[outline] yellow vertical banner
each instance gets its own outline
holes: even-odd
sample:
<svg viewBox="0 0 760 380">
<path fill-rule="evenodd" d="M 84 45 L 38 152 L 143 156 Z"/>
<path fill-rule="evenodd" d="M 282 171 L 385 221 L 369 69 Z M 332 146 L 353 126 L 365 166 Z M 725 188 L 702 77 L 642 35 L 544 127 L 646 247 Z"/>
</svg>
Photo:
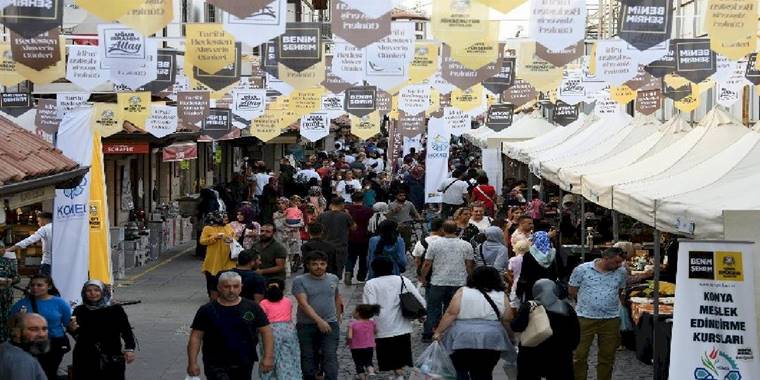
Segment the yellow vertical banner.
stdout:
<svg viewBox="0 0 760 380">
<path fill-rule="evenodd" d="M 137 92 L 133 93 L 117 93 L 117 102 L 120 114 L 122 119 L 131 123 L 136 127 L 142 130 L 145 130 L 145 123 L 150 114 L 151 94 L 150 92 Z"/>
<path fill-rule="evenodd" d="M 439 61 L 439 43 L 425 42 L 416 42 L 415 45 L 414 56 L 409 68 L 409 79 L 410 83 L 420 83 L 434 75 L 438 69 Z"/>
<path fill-rule="evenodd" d="M 93 140 L 92 159 L 90 170 L 91 177 L 89 207 L 88 206 L 90 248 L 89 271 L 89 278 L 99 280 L 107 284 L 112 284 L 112 267 L 110 249 L 106 194 L 101 137 L 99 133 L 94 132 Z"/>
</svg>

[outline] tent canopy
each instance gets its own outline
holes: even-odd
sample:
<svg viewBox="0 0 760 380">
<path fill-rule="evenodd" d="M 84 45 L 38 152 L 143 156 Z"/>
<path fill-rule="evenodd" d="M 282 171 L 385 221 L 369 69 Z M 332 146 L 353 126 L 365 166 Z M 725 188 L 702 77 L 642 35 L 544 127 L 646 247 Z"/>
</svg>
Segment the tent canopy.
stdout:
<svg viewBox="0 0 760 380">
<path fill-rule="evenodd" d="M 550 149 L 560 144 L 586 128 L 596 120 L 596 117 L 581 115 L 576 121 L 565 127 L 558 127 L 549 132 L 537 138 L 522 142 L 514 143 L 508 143 L 503 145 L 508 149 L 507 154 L 510 158 L 515 159 L 524 163 L 528 163 L 531 155 L 546 150 Z"/>
</svg>

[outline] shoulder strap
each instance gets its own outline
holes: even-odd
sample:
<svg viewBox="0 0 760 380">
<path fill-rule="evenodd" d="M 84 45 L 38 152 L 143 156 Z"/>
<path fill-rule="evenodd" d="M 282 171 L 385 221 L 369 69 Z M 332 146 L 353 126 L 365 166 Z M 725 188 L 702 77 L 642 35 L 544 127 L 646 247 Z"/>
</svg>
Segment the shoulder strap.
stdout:
<svg viewBox="0 0 760 380">
<path fill-rule="evenodd" d="M 485 298 L 492 308 L 496 315 L 498 320 L 501 321 L 502 318 L 497 306 L 490 296 L 484 291 L 482 289 L 478 289 Z"/>
<path fill-rule="evenodd" d="M 399 275 L 399 277 L 401 281 L 401 286 L 399 295 L 400 294 L 404 294 L 404 290 L 406 289 L 404 278 L 402 275 Z"/>
<path fill-rule="evenodd" d="M 475 189 L 476 190 L 485 197 L 491 202 L 495 204 L 495 201 L 483 191 L 480 187 L 481 186 L 476 186 Z"/>
<path fill-rule="evenodd" d="M 479 246 L 479 254 L 481 258 L 483 261 L 484 266 L 488 266 L 488 265 L 484 256 L 483 251 L 483 244 L 482 242 Z"/>
<path fill-rule="evenodd" d="M 446 186 L 442 192 L 443 193 L 445 193 L 452 185 L 453 187 L 453 184 L 461 180 L 457 179 L 455 179 L 455 180 L 451 182 L 451 183 Z"/>
</svg>

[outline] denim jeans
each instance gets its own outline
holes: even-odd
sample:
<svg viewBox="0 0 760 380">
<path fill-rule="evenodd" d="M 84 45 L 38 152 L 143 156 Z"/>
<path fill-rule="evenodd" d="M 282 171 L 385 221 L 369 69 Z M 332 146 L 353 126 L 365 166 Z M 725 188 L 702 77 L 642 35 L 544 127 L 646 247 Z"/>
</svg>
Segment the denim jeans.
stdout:
<svg viewBox="0 0 760 380">
<path fill-rule="evenodd" d="M 348 241 L 348 256 L 345 267 L 345 271 L 353 275 L 354 269 L 358 261 L 358 271 L 356 274 L 356 280 L 363 281 L 366 279 L 368 267 L 367 259 L 368 253 L 368 241 L 360 242 L 356 242 Z"/>
<path fill-rule="evenodd" d="M 315 380 L 320 369 L 324 372 L 325 380 L 338 380 L 338 363 L 337 352 L 339 340 L 339 324 L 336 322 L 330 322 L 331 332 L 326 334 L 321 332 L 318 328 L 316 324 L 297 324 L 296 326 L 300 349 L 301 359 L 301 367 L 304 380 Z"/>
<path fill-rule="evenodd" d="M 433 336 L 433 331 L 441 319 L 443 312 L 447 309 L 450 302 L 456 292 L 460 287 L 456 286 L 441 286 L 431 285 L 426 291 L 425 295 L 427 307 L 427 318 L 424 323 L 423 330 L 423 338 L 429 338 Z"/>
</svg>

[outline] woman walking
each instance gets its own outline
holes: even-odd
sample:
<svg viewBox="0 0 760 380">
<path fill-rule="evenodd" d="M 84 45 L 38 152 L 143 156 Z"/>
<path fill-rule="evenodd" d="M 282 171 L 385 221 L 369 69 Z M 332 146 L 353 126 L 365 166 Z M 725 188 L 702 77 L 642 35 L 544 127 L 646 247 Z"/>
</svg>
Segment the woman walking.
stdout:
<svg viewBox="0 0 760 380">
<path fill-rule="evenodd" d="M 487 240 L 477 246 L 475 252 L 475 264 L 478 266 L 495 266 L 498 258 L 501 256 L 504 262 L 508 257 L 508 251 L 503 239 L 504 239 L 503 232 L 499 227 L 492 226 L 485 229 L 484 234 L 486 239 Z M 503 271 L 506 267 L 506 262 L 502 264 L 503 268 L 496 268 Z"/>
<path fill-rule="evenodd" d="M 260 225 L 254 221 L 254 211 L 251 207 L 246 205 L 247 206 L 241 206 L 237 211 L 235 220 L 230 223 L 230 225 L 233 229 L 235 233 L 235 239 L 240 242 L 244 249 L 250 249 L 260 234 Z"/>
<path fill-rule="evenodd" d="M 434 334 L 433 339 L 442 341 L 444 346 L 451 352 L 450 356 L 457 372 L 457 380 L 491 380 L 493 370 L 500 358 L 502 352 L 514 352 L 514 347 L 508 337 L 504 326 L 511 317 L 511 313 L 508 308 L 509 300 L 499 272 L 491 267 L 483 266 L 475 269 L 468 279 L 467 284 L 456 292 L 446 312 Z"/>
<path fill-rule="evenodd" d="M 217 287 L 218 281 L 217 277 L 218 273 L 224 271 L 235 268 L 236 263 L 230 259 L 230 243 L 235 239 L 235 233 L 231 226 L 224 224 L 224 216 L 220 213 L 210 213 L 207 217 L 207 224 L 202 231 L 199 243 L 207 247 L 207 252 L 201 269 L 205 276 L 208 295 L 211 300 L 215 300 L 218 296 L 218 291 Z"/>
<path fill-rule="evenodd" d="M 278 209 L 273 215 L 275 230 L 275 238 L 287 248 L 288 256 L 287 261 L 291 264 L 286 266 L 288 271 L 297 271 L 300 266 L 301 245 L 302 245 L 300 228 L 304 226 L 303 214 L 299 209 L 301 198 L 297 196 L 293 196 L 290 200 L 284 197 L 279 198 L 277 203 Z"/>
<path fill-rule="evenodd" d="M 406 268 L 407 262 L 404 240 L 399 236 L 398 229 L 398 225 L 395 221 L 389 220 L 384 220 L 379 225 L 377 229 L 378 235 L 369 239 L 369 248 L 367 260 L 371 264 L 375 258 L 383 256 L 390 258 L 394 265 L 392 273 L 397 275 L 404 272 Z M 370 266 L 368 273 L 367 279 L 371 279 L 376 276 Z"/>
<path fill-rule="evenodd" d="M 48 379 L 57 379 L 57 371 L 65 353 L 71 350 L 70 344 L 64 328 L 69 325 L 72 310 L 67 302 L 61 298 L 50 277 L 43 274 L 37 274 L 31 278 L 27 296 L 16 303 L 11 309 L 11 315 L 21 312 L 27 312 L 40 314 L 47 320 L 50 349 L 47 353 L 37 357 Z"/>
<path fill-rule="evenodd" d="M 552 245 L 549 233 L 542 231 L 534 233 L 531 246 L 528 253 L 523 256 L 519 279 L 517 286 L 516 294 L 524 304 L 527 301 L 533 300 L 532 289 L 537 280 L 542 279 L 549 279 L 555 282 L 558 278 L 558 270 L 556 260 L 556 251 Z"/>
<path fill-rule="evenodd" d="M 3 256 L 0 256 L 0 344 L 10 338 L 9 334 L 7 321 L 10 314 L 10 310 L 13 303 L 13 291 L 12 286 L 21 281 L 17 271 L 17 260 L 14 252 L 5 252 Z"/>
<path fill-rule="evenodd" d="M 301 378 L 302 373 L 300 363 L 300 349 L 297 334 L 292 321 L 293 306 L 291 300 L 284 296 L 285 283 L 281 280 L 274 279 L 269 281 L 264 297 L 260 304 L 268 319 L 274 335 L 275 343 L 275 358 L 274 369 L 267 373 L 260 373 L 261 380 L 288 380 Z"/>
<path fill-rule="evenodd" d="M 120 305 L 111 305 L 109 292 L 101 281 L 91 280 L 84 284 L 82 291 L 83 304 L 78 306 L 74 310 L 69 330 L 75 338 L 76 342 L 73 352 L 73 361 L 74 375 L 77 380 L 91 380 L 106 379 L 121 380 L 125 379 L 126 364 L 131 364 L 135 359 L 136 341 L 126 313 Z"/>
</svg>

